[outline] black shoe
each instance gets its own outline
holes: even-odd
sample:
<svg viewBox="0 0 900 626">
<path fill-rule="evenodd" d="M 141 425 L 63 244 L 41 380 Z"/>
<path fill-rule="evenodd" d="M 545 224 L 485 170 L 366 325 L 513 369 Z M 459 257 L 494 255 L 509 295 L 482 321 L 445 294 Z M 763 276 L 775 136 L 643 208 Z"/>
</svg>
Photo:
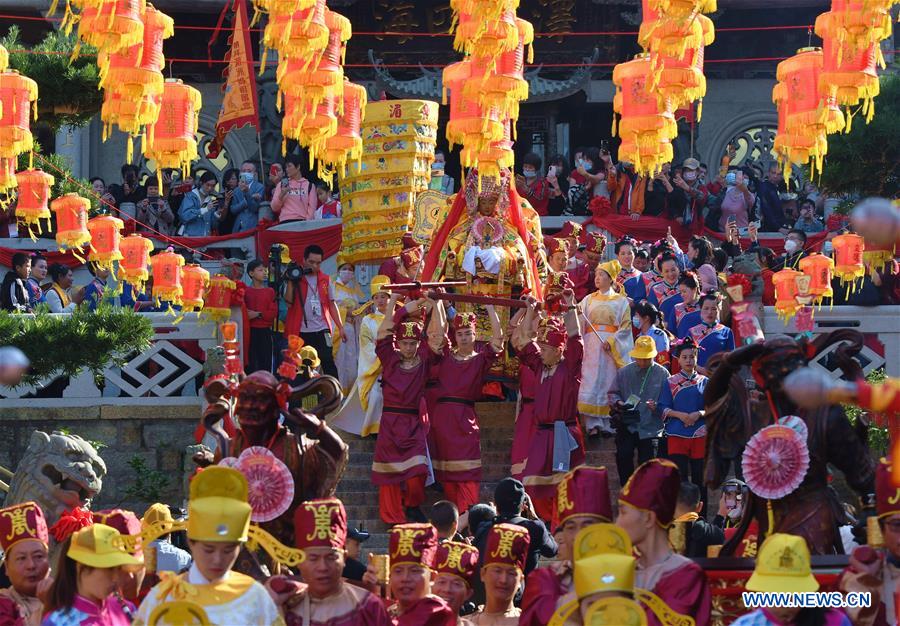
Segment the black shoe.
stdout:
<svg viewBox="0 0 900 626">
<path fill-rule="evenodd" d="M 439 493 L 443 494 L 445 491 L 441 483 L 437 481 L 426 487 L 426 489 L 432 490 L 438 493 Z"/>
<path fill-rule="evenodd" d="M 428 519 L 420 507 L 405 507 L 405 514 L 408 522 L 427 523 Z"/>
</svg>

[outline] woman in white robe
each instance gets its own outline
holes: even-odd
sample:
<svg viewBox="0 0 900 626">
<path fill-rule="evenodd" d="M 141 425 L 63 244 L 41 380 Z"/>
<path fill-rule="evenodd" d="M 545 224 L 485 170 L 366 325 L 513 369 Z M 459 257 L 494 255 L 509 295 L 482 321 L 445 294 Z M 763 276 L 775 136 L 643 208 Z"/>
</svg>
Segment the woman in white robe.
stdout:
<svg viewBox="0 0 900 626">
<path fill-rule="evenodd" d="M 607 393 L 615 380 L 618 370 L 631 361 L 629 353 L 633 348 L 630 307 L 626 296 L 614 290 L 614 282 L 620 266 L 613 261 L 596 266 L 594 283 L 597 290 L 583 299 L 579 304 L 585 346 L 578 408 L 584 420 L 585 430 L 589 436 L 615 433 L 610 424 Z"/>
<path fill-rule="evenodd" d="M 341 317 L 346 338 L 345 341 L 335 341 L 333 347 L 333 355 L 340 382 L 345 396 L 349 394 L 356 380 L 359 344 L 357 338 L 361 319 L 354 313 L 360 305 L 366 302 L 366 297 L 355 278 L 354 267 L 351 263 L 344 263 L 339 266 L 338 276 L 334 283 L 335 295 L 335 302 Z"/>
</svg>

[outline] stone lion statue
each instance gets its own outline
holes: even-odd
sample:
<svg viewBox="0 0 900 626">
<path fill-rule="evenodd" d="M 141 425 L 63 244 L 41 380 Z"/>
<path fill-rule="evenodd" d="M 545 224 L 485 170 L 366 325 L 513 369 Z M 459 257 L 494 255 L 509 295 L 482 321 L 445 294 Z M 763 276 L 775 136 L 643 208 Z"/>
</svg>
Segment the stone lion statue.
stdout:
<svg viewBox="0 0 900 626">
<path fill-rule="evenodd" d="M 4 504 L 8 506 L 21 502 L 34 501 L 40 505 L 49 525 L 54 524 L 62 513 L 77 506 L 89 507 L 92 499 L 101 491 L 103 478 L 107 472 L 106 465 L 91 444 L 78 436 L 55 431 L 51 434 L 36 430 L 32 433 L 28 446 L 20 460 L 15 472 Z"/>
</svg>

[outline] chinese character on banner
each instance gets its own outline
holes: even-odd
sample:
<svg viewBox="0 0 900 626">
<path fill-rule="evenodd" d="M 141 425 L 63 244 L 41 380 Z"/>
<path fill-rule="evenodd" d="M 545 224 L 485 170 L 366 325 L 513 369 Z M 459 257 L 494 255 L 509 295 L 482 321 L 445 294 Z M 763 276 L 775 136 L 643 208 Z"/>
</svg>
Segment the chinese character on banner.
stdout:
<svg viewBox="0 0 900 626">
<path fill-rule="evenodd" d="M 415 32 L 420 28 L 420 24 L 414 13 L 415 7 L 415 2 L 390 2 L 383 0 L 379 0 L 375 7 L 375 21 L 383 23 L 383 32 L 397 32 L 408 33 Z M 398 44 L 407 43 L 412 37 L 406 36 L 390 38 Z"/>
</svg>

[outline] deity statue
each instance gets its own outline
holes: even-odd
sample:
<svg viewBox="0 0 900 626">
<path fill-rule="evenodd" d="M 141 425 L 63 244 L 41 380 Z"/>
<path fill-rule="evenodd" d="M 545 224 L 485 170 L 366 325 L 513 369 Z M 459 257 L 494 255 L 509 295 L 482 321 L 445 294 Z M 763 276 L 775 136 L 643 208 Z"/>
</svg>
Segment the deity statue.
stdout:
<svg viewBox="0 0 900 626">
<path fill-rule="evenodd" d="M 875 464 L 868 450 L 865 424 L 862 419 L 851 425 L 842 406 L 833 404 L 808 409 L 800 406 L 790 397 L 784 383 L 786 377 L 801 368 L 832 344 L 841 343 L 832 357 L 848 380 L 863 378 L 861 368 L 853 357 L 863 346 L 863 336 L 856 331 L 840 330 L 810 340 L 779 337 L 756 343 L 714 356 L 708 364 L 711 374 L 704 395 L 706 405 L 707 449 L 705 480 L 708 487 L 717 488 L 726 478 L 729 464 L 738 462 L 745 445 L 760 429 L 773 424 L 779 417 L 796 416 L 806 425 L 809 467 L 798 487 L 792 492 L 778 499 L 767 501 L 751 493 L 746 513 L 737 532 L 722 548 L 720 555 L 728 557 L 739 544 L 752 521 L 757 521 L 760 537 L 772 532 L 795 534 L 805 538 L 813 554 L 843 554 L 839 527 L 843 522 L 842 509 L 833 490 L 829 489 L 827 478 L 829 464 L 842 471 L 849 486 L 860 494 L 863 509 L 871 509 L 874 501 Z M 746 367 L 764 397 L 759 401 L 747 388 Z M 770 529 L 770 515 L 775 527 Z"/>
<path fill-rule="evenodd" d="M 294 510 L 302 501 L 333 496 L 337 485 L 348 462 L 349 448 L 325 422 L 324 417 L 339 406 L 342 398 L 340 385 L 333 377 L 318 376 L 294 388 L 267 371 L 257 371 L 243 378 L 232 390 L 222 376 L 211 379 L 204 387 L 208 405 L 203 416 L 203 425 L 216 436 L 218 443 L 215 453 L 199 453 L 194 459 L 201 467 L 219 461 L 224 457 L 237 457 L 248 448 L 259 446 L 268 450 L 287 466 L 294 480 L 294 496 L 289 508 L 279 517 L 259 525 L 286 545 L 293 545 L 294 536 L 293 521 Z M 233 417 L 237 428 L 231 439 L 217 423 L 227 417 Z M 300 399 L 317 398 L 319 403 L 308 409 L 300 408 Z M 285 418 L 284 424 L 278 423 L 281 415 Z M 232 406 L 229 397 L 235 400 Z"/>
</svg>

